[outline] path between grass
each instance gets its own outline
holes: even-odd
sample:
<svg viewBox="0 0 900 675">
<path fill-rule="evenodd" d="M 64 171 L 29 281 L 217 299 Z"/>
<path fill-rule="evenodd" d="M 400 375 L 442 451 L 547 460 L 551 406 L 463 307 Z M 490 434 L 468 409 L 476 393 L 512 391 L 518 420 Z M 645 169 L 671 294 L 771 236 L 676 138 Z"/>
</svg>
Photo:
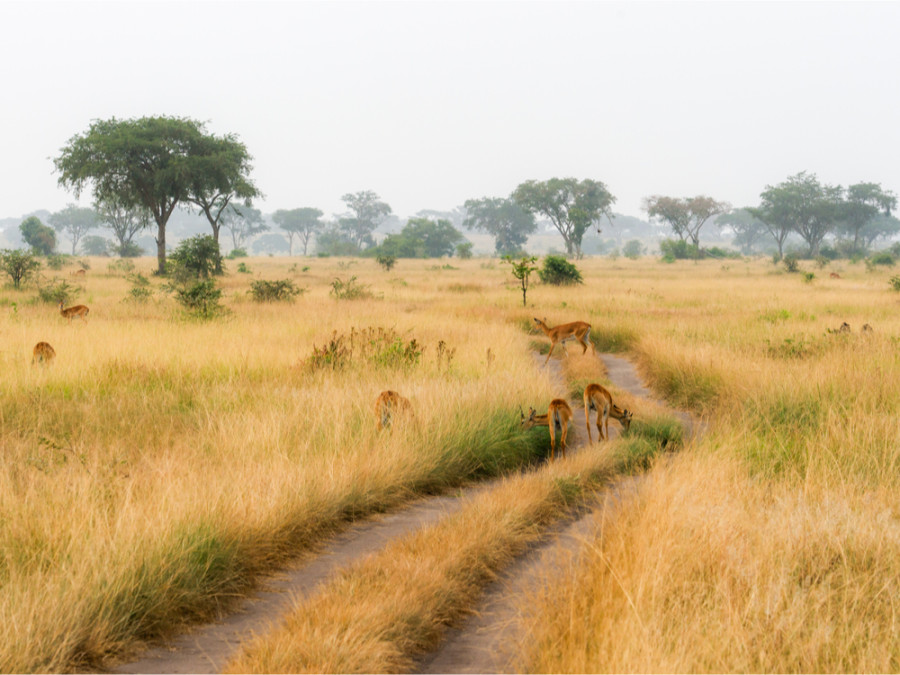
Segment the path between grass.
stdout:
<svg viewBox="0 0 900 675">
<path fill-rule="evenodd" d="M 299 599 L 305 597 L 337 570 L 362 557 L 379 550 L 388 542 L 435 522 L 459 509 L 470 497 L 491 487 L 491 481 L 457 491 L 454 495 L 425 498 L 389 515 L 378 516 L 359 522 L 300 560 L 262 583 L 263 590 L 243 601 L 236 610 L 215 623 L 199 626 L 166 644 L 149 649 L 138 660 L 118 665 L 110 672 L 125 673 L 218 673 L 250 637 L 267 633 Z M 584 514 L 579 518 L 562 522 L 552 527 L 541 544 L 533 547 L 515 563 L 488 590 L 481 604 L 466 624 L 449 632 L 440 649 L 419 662 L 421 672 L 503 672 L 513 667 L 516 655 L 509 652 L 516 643 L 517 598 L 534 580 L 560 545 L 573 550 L 579 546 L 592 519 Z M 647 397 L 650 393 L 641 383 L 631 362 L 605 353 L 602 358 L 612 384 L 637 396 Z M 573 404 L 575 416 L 569 438 L 574 450 L 583 442 L 580 428 L 584 410 Z M 606 494 L 619 499 L 634 489 L 636 482 L 628 479 Z M 561 390 L 565 388 L 558 361 L 550 360 Z"/>
</svg>

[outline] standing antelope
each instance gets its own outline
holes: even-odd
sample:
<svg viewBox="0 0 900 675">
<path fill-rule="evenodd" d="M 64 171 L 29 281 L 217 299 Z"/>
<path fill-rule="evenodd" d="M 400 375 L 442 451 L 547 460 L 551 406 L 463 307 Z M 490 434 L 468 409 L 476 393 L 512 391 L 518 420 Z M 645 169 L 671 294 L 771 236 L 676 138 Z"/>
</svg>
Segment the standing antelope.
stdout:
<svg viewBox="0 0 900 675">
<path fill-rule="evenodd" d="M 80 277 L 85 277 L 86 275 L 86 270 L 84 269 L 79 269 L 79 270 L 71 272 L 70 274 L 71 276 Z"/>
<path fill-rule="evenodd" d="M 589 384 L 584 391 L 584 405 L 586 426 L 590 444 L 592 441 L 590 423 L 590 410 L 597 410 L 596 424 L 598 431 L 599 440 L 609 439 L 608 426 L 609 417 L 619 420 L 625 432 L 629 429 L 633 413 L 625 409 L 620 408 L 612 402 L 612 398 L 610 392 L 599 384 Z"/>
<path fill-rule="evenodd" d="M 375 404 L 376 428 L 380 431 L 386 427 L 390 427 L 394 416 L 399 413 L 412 417 L 413 413 L 412 409 L 412 405 L 410 401 L 396 392 L 391 390 L 382 391 L 378 397 Z"/>
<path fill-rule="evenodd" d="M 59 307 L 61 315 L 65 318 L 67 318 L 70 324 L 73 317 L 81 317 L 86 323 L 86 317 L 89 311 L 89 307 L 82 305 L 78 305 L 67 308 L 64 308 L 64 303 L 60 300 Z"/>
<path fill-rule="evenodd" d="M 549 427 L 551 442 L 551 448 L 550 459 L 553 460 L 555 456 L 556 440 L 555 432 L 560 430 L 560 455 L 565 458 L 568 424 L 572 419 L 573 413 L 569 405 L 565 400 L 556 398 L 550 402 L 547 414 L 537 415 L 533 408 L 529 408 L 529 415 L 526 419 L 524 412 L 520 412 L 522 426 L 527 430 L 537 426 L 545 426 Z"/>
<path fill-rule="evenodd" d="M 55 351 L 49 343 L 42 341 L 36 344 L 33 349 L 33 354 L 32 365 L 39 363 L 44 363 L 49 364 L 55 357 Z"/>
<path fill-rule="evenodd" d="M 546 324 L 546 318 L 543 322 L 539 318 L 534 318 L 535 324 L 551 339 L 551 344 L 545 364 L 546 365 L 556 344 L 561 342 L 567 355 L 567 350 L 565 342 L 571 340 L 576 340 L 583 346 L 583 354 L 587 352 L 589 333 L 592 325 L 580 321 L 562 324 L 552 328 Z M 596 352 L 592 342 L 591 344 L 592 351 Z"/>
</svg>

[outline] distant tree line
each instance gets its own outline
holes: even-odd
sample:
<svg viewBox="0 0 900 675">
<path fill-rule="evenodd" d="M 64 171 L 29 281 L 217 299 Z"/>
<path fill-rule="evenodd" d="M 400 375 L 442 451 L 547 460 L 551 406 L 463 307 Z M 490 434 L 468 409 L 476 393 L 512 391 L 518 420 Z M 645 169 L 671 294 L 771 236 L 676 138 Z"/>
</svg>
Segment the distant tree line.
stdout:
<svg viewBox="0 0 900 675">
<path fill-rule="evenodd" d="M 277 210 L 267 218 L 252 203 L 263 195 L 250 177 L 252 159 L 243 143 L 233 134 L 217 135 L 208 132 L 202 122 L 177 117 L 147 117 L 138 119 L 94 121 L 87 131 L 71 138 L 54 161 L 60 185 L 78 195 L 89 189 L 93 197 L 93 209 L 70 205 L 48 217 L 49 227 L 33 216 L 20 225 L 23 240 L 38 254 L 55 252 L 57 234 L 64 234 L 71 243 L 71 253 L 132 256 L 145 252 L 133 241 L 140 231 L 154 227 L 159 270 L 165 273 L 166 227 L 176 208 L 205 218 L 217 246 L 223 228 L 230 234 L 233 252 L 279 252 L 326 255 L 357 255 L 392 258 L 445 256 L 472 251 L 461 229 L 491 234 L 497 256 L 525 254 L 526 242 L 542 223 L 559 233 L 568 256 L 581 258 L 584 234 L 613 224 L 615 197 L 600 180 L 565 178 L 524 181 L 508 195 L 469 199 L 453 212 L 421 211 L 401 226 L 390 205 L 369 189 L 342 195 L 347 211 L 326 221 L 322 210 L 311 206 Z M 705 195 L 686 198 L 656 195 L 645 198 L 642 206 L 651 221 L 670 229 L 677 239 L 673 250 L 699 253 L 701 230 L 710 222 L 735 232 L 734 244 L 749 253 L 769 241 L 780 257 L 790 236 L 805 243 L 807 255 L 818 256 L 827 243 L 844 256 L 865 253 L 877 240 L 900 233 L 900 222 L 892 216 L 898 198 L 876 183 L 860 183 L 846 187 L 822 185 L 814 175 L 802 172 L 762 191 L 759 205 L 733 209 L 730 204 Z M 376 229 L 389 222 L 393 231 L 376 242 Z M 100 228 L 110 231 L 112 240 L 89 233 Z M 630 242 L 629 256 L 640 250 L 640 242 Z"/>
</svg>

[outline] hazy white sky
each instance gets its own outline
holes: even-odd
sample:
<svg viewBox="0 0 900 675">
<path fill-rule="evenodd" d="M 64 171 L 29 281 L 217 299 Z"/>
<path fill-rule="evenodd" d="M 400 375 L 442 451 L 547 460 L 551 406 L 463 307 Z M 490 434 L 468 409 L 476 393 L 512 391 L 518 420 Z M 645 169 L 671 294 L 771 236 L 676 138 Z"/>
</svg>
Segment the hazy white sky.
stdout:
<svg viewBox="0 0 900 675">
<path fill-rule="evenodd" d="M 617 198 L 614 211 L 643 217 L 641 199 L 652 194 L 683 196 L 706 194 L 739 206 L 756 203 L 763 188 L 805 169 L 827 183 L 877 182 L 900 194 L 900 3 L 894 2 L 383 2 L 215 2 L 61 2 L 0 0 L 0 217 L 19 216 L 36 209 L 59 210 L 74 199 L 58 186 L 51 161 L 70 137 L 85 131 L 93 119 L 170 115 L 206 121 L 211 132 L 237 134 L 254 157 L 253 178 L 266 197 L 256 203 L 264 212 L 311 205 L 331 214 L 345 211 L 341 194 L 373 189 L 402 217 L 423 209 L 450 210 L 470 198 L 508 195 L 522 180 L 569 176 L 603 181 Z"/>
</svg>

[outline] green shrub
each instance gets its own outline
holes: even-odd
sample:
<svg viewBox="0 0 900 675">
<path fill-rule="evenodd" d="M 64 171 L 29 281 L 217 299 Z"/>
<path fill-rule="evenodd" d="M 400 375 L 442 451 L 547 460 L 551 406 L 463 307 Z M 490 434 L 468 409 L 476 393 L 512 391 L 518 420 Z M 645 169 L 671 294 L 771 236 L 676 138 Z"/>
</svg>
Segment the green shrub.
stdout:
<svg viewBox="0 0 900 675">
<path fill-rule="evenodd" d="M 64 254 L 52 254 L 47 256 L 47 268 L 57 271 L 62 269 L 66 262 L 68 257 Z"/>
<path fill-rule="evenodd" d="M 0 270 L 7 274 L 12 281 L 15 288 L 19 288 L 22 281 L 26 281 L 30 277 L 41 267 L 40 261 L 31 253 L 19 250 L 13 250 L 5 249 L 0 252 Z"/>
<path fill-rule="evenodd" d="M 248 254 L 245 248 L 233 248 L 226 257 L 228 259 L 234 259 L 239 258 L 248 257 Z"/>
<path fill-rule="evenodd" d="M 792 254 L 785 256 L 782 260 L 786 270 L 789 273 L 797 273 L 800 271 L 799 266 L 799 262 L 796 256 Z"/>
<path fill-rule="evenodd" d="M 643 254 L 644 248 L 642 244 L 639 240 L 633 239 L 626 242 L 622 249 L 622 253 L 625 257 L 633 260 L 638 258 Z"/>
<path fill-rule="evenodd" d="M 214 279 L 207 279 L 195 283 L 172 287 L 176 299 L 191 316 L 206 320 L 216 318 L 228 312 L 220 303 L 222 290 L 216 287 Z"/>
<path fill-rule="evenodd" d="M 250 293 L 253 299 L 258 302 L 292 302 L 296 296 L 300 295 L 307 289 L 302 289 L 298 287 L 289 279 L 268 281 L 263 280 L 255 281 L 251 283 Z"/>
<path fill-rule="evenodd" d="M 114 260 L 108 263 L 107 268 L 109 273 L 122 273 L 126 275 L 133 273 L 135 269 L 135 265 L 133 261 L 125 259 L 117 259 L 119 260 Z"/>
<path fill-rule="evenodd" d="M 176 280 L 183 281 L 190 279 L 207 279 L 212 275 L 220 272 L 222 268 L 222 258 L 218 244 L 211 235 L 199 235 L 182 241 L 168 259 L 171 266 L 171 271 Z"/>
<path fill-rule="evenodd" d="M 583 283 L 583 279 L 579 270 L 562 256 L 549 255 L 544 258 L 542 269 L 538 270 L 539 277 L 543 283 L 560 286 L 561 285 L 573 285 Z"/>
<path fill-rule="evenodd" d="M 376 257 L 376 262 L 386 271 L 390 271 L 396 263 L 396 257 L 392 255 L 381 254 Z"/>
<path fill-rule="evenodd" d="M 895 276 L 890 279 L 889 283 L 891 286 L 892 290 L 897 291 L 895 292 L 900 292 L 900 276 Z"/>
<path fill-rule="evenodd" d="M 667 239 L 660 242 L 660 250 L 664 260 L 670 261 L 677 259 L 696 259 L 702 256 L 697 246 L 690 244 L 684 240 L 677 240 Z"/>
<path fill-rule="evenodd" d="M 126 298 L 126 300 L 139 303 L 144 303 L 150 300 L 152 296 L 152 292 L 150 280 L 142 274 L 138 273 L 127 276 L 127 278 L 132 284 L 129 294 Z"/>
<path fill-rule="evenodd" d="M 364 299 L 374 297 L 367 285 L 357 283 L 357 277 L 353 276 L 345 281 L 336 277 L 332 283 L 332 290 L 329 292 L 337 299 Z"/>
<path fill-rule="evenodd" d="M 53 281 L 49 284 L 40 286 L 38 290 L 38 298 L 40 302 L 57 305 L 61 302 L 65 304 L 69 304 L 70 300 L 74 297 L 77 291 L 82 290 L 78 287 L 70 284 L 65 280 L 59 279 Z"/>
<path fill-rule="evenodd" d="M 891 252 L 887 251 L 883 251 L 872 255 L 869 259 L 872 265 L 894 266 L 895 262 L 895 259 Z"/>
<path fill-rule="evenodd" d="M 244 262 L 240 262 L 237 268 L 237 272 L 240 273 L 248 274 L 252 273 L 251 269 Z"/>
</svg>

